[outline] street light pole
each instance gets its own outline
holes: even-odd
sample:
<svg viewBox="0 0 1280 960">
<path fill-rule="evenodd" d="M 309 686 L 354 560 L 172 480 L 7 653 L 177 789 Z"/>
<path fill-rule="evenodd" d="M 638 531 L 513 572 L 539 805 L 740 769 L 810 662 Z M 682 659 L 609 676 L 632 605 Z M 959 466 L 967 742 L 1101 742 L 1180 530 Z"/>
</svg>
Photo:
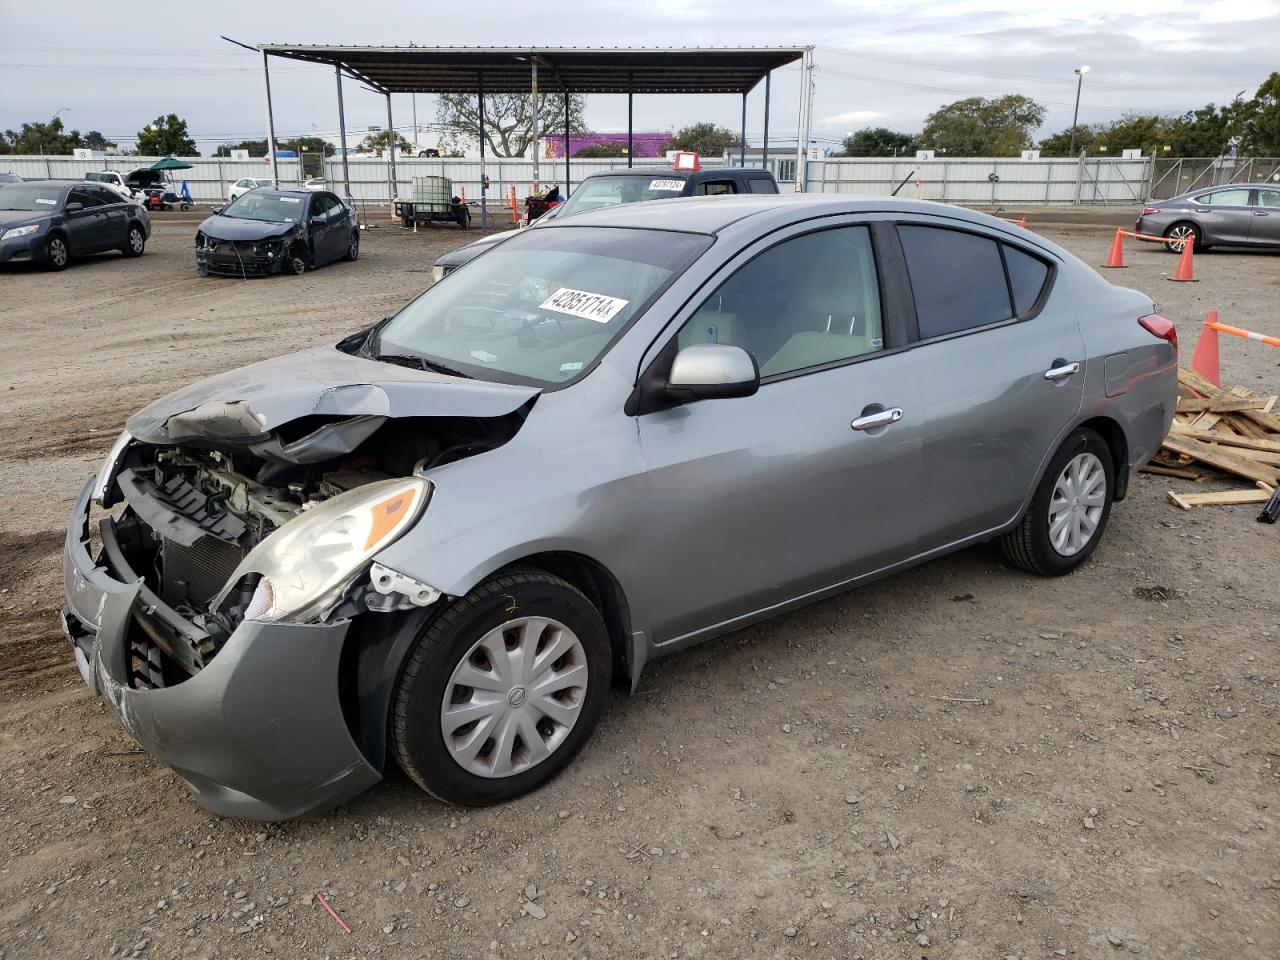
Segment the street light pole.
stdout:
<svg viewBox="0 0 1280 960">
<path fill-rule="evenodd" d="M 1078 115 L 1083 79 L 1090 69 L 1089 65 L 1084 65 L 1074 70 L 1078 78 L 1076 97 L 1072 123 L 1069 138 L 1069 145 L 1068 156 L 1074 156 L 1074 149 L 1075 137 L 1078 119 Z"/>
</svg>

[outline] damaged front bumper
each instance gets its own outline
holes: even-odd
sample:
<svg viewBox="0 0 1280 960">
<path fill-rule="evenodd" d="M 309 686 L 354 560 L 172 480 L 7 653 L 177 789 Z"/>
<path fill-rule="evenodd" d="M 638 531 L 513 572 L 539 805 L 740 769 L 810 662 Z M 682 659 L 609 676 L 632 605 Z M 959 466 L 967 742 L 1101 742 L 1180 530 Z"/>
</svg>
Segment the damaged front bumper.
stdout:
<svg viewBox="0 0 1280 960">
<path fill-rule="evenodd" d="M 211 239 L 198 244 L 196 248 L 196 264 L 198 272 L 238 277 L 267 276 L 281 272 L 288 260 L 287 254 L 288 242 L 268 240 L 252 242 L 243 242 Z"/>
<path fill-rule="evenodd" d="M 146 689 L 130 685 L 130 634 L 140 630 L 158 644 L 188 641 L 199 629 L 156 595 L 119 558 L 118 551 L 102 550 L 96 560 L 90 553 L 89 512 L 94 479 L 90 478 L 79 496 L 69 521 L 64 562 L 66 600 L 62 622 L 87 685 L 104 699 L 131 737 L 148 753 L 173 768 L 187 784 L 200 806 L 223 816 L 256 820 L 283 820 L 332 807 L 362 792 L 382 777 L 351 738 L 339 694 L 339 664 L 350 621 L 320 624 L 242 622 L 199 672 L 175 685 Z M 104 545 L 114 539 L 112 520 L 102 521 Z"/>
</svg>

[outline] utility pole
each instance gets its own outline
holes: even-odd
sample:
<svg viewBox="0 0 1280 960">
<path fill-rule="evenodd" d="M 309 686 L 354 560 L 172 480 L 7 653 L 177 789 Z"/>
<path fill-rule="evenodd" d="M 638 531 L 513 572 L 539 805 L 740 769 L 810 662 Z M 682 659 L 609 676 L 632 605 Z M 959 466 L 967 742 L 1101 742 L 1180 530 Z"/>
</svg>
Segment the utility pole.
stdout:
<svg viewBox="0 0 1280 960">
<path fill-rule="evenodd" d="M 533 141 L 532 152 L 532 166 L 533 190 L 536 195 L 539 189 L 539 138 L 540 134 L 539 123 L 538 98 L 538 60 L 537 55 L 531 52 L 530 57 L 532 76 L 532 135 Z"/>
<path fill-rule="evenodd" d="M 1078 78 L 1075 106 L 1073 113 L 1073 118 L 1069 138 L 1069 145 L 1068 156 L 1074 155 L 1074 147 L 1079 107 L 1084 76 L 1089 72 L 1090 68 L 1087 64 L 1073 70 Z"/>
</svg>

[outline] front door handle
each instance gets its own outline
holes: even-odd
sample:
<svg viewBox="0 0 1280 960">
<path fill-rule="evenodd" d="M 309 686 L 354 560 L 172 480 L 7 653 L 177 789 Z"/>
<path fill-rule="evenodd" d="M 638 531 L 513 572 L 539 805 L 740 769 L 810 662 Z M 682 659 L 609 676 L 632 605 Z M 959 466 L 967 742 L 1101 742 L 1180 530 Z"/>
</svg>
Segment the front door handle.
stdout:
<svg viewBox="0 0 1280 960">
<path fill-rule="evenodd" d="M 868 415 L 857 418 L 851 422 L 851 428 L 856 431 L 864 431 L 890 425 L 902 419 L 903 411 L 899 408 L 890 408 Z"/>
<path fill-rule="evenodd" d="M 1264 217 L 1270 214 L 1266 211 L 1259 211 L 1255 210 L 1253 213 L 1254 216 L 1259 216 Z"/>
<path fill-rule="evenodd" d="M 1081 367 L 1080 362 L 1071 362 L 1050 368 L 1044 372 L 1044 379 L 1048 381 L 1057 381 L 1073 375 L 1079 372 Z"/>
</svg>

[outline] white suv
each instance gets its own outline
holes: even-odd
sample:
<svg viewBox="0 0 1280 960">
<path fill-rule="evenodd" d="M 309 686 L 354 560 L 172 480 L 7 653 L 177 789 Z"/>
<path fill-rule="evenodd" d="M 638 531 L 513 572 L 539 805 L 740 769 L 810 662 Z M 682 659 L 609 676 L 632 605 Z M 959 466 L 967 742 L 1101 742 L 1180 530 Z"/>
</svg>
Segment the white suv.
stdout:
<svg viewBox="0 0 1280 960">
<path fill-rule="evenodd" d="M 85 180 L 103 184 L 127 200 L 135 199 L 135 192 L 126 184 L 124 175 L 115 171 L 86 172 Z"/>
</svg>

